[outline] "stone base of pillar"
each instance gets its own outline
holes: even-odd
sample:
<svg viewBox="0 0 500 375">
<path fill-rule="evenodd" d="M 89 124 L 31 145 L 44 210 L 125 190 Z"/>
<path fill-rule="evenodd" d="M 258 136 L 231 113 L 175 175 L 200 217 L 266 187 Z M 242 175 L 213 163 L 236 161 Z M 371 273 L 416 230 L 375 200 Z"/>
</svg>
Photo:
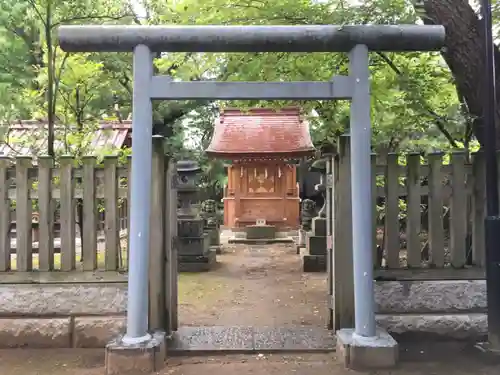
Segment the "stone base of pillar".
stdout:
<svg viewBox="0 0 500 375">
<path fill-rule="evenodd" d="M 118 336 L 106 345 L 105 352 L 105 375 L 138 375 L 149 374 L 157 372 L 165 366 L 166 354 L 165 332 L 153 332 L 150 340 L 137 344 L 127 344 L 123 342 L 123 335 Z"/>
<path fill-rule="evenodd" d="M 358 371 L 382 369 L 394 367 L 398 363 L 399 351 L 398 344 L 393 337 L 383 330 L 377 329 L 376 337 L 372 338 L 355 337 L 353 329 L 343 329 L 336 332 L 337 340 L 337 349 L 336 351 L 338 359 L 343 362 L 346 368 Z"/>
<path fill-rule="evenodd" d="M 233 237 L 228 239 L 228 243 L 231 244 L 238 244 L 255 245 L 278 244 L 294 244 L 294 242 L 293 238 L 289 237 L 285 238 L 263 239 L 255 239 L 239 238 Z"/>
</svg>

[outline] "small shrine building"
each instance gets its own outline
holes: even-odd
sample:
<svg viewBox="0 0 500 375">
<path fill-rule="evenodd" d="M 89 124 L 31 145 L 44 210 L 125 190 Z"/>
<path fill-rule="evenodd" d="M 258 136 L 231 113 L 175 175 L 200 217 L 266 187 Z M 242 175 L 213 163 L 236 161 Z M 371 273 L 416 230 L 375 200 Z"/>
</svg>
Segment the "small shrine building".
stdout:
<svg viewBox="0 0 500 375">
<path fill-rule="evenodd" d="M 224 190 L 224 226 L 236 230 L 265 221 L 266 225 L 272 225 L 279 229 L 294 229 L 299 227 L 300 202 L 296 166 L 294 160 L 313 154 L 315 150 L 309 132 L 309 124 L 302 116 L 299 108 L 269 109 L 258 108 L 246 111 L 235 109 L 223 109 L 215 124 L 212 140 L 206 152 L 211 157 L 232 161 L 228 171 L 228 183 Z"/>
</svg>

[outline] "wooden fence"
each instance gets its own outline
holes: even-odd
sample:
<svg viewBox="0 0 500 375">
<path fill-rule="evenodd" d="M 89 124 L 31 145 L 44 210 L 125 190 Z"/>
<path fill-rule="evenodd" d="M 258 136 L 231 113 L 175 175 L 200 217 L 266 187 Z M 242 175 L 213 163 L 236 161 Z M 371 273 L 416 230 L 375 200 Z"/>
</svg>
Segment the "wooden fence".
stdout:
<svg viewBox="0 0 500 375">
<path fill-rule="evenodd" d="M 130 158 L 121 164 L 117 156 L 108 156 L 98 165 L 96 157 L 84 157 L 79 166 L 75 159 L 66 156 L 60 157 L 57 163 L 50 157 L 33 158 L 24 156 L 15 158 L 0 157 L 0 273 L 2 282 L 32 282 L 41 275 L 50 282 L 52 275 L 60 274 L 56 280 L 65 281 L 60 275 L 65 274 L 72 280 L 80 280 L 82 274 L 96 275 L 96 271 L 110 271 L 122 281 L 127 276 L 122 273 L 127 270 L 128 250 L 128 183 L 130 172 Z M 165 164 L 164 156 L 157 151 L 154 157 L 153 189 L 152 196 L 158 195 L 157 200 L 165 201 L 164 195 L 168 193 L 166 178 L 172 178 L 172 163 Z M 165 205 L 152 205 L 152 215 L 165 215 Z M 81 208 L 82 232 L 78 231 L 78 212 Z M 88 276 L 94 280 L 99 280 L 98 276 Z M 160 234 L 165 232 L 162 227 Z"/>
<path fill-rule="evenodd" d="M 444 153 L 434 153 L 422 158 L 420 154 L 409 154 L 404 158 L 396 154 L 390 154 L 383 160 L 375 155 L 372 156 L 372 172 L 374 259 L 378 278 L 425 279 L 434 278 L 475 279 L 484 277 L 484 252 L 485 184 L 484 180 L 485 166 L 482 153 L 476 153 L 470 156 L 464 151 L 455 151 L 449 157 L 449 163 L 444 163 Z M 352 237 L 350 229 L 351 222 L 350 181 L 350 154 L 348 137 L 341 137 L 338 155 L 334 158 L 335 234 L 335 249 L 351 249 Z"/>
<path fill-rule="evenodd" d="M 120 165 L 118 157 L 109 156 L 98 166 L 94 157 L 83 157 L 82 166 L 75 167 L 75 160 L 69 157 L 61 157 L 56 166 L 51 158 L 39 157 L 35 165 L 30 157 L 0 158 L 0 273 L 42 271 L 125 271 L 127 267 L 128 240 L 120 237 L 120 232 L 127 227 L 125 213 L 119 213 L 127 210 L 129 162 Z M 469 156 L 463 152 L 456 152 L 451 155 L 449 164 L 443 164 L 443 154 L 432 154 L 422 159 L 420 155 L 409 154 L 404 166 L 399 155 L 390 155 L 384 160 L 373 156 L 373 197 L 375 256 L 376 277 L 380 279 L 479 279 L 484 277 L 484 218 L 485 212 L 484 161 L 480 153 Z M 351 272 L 351 255 L 350 157 L 348 137 L 341 137 L 338 154 L 333 160 L 334 253 L 340 268 L 336 278 Z M 77 204 L 82 205 L 83 221 L 82 233 L 77 233 Z M 57 222 L 61 238 L 54 238 L 54 211 L 59 211 Z M 37 213 L 37 234 L 33 237 L 33 212 Z M 11 234 L 14 205 L 16 227 L 14 239 Z M 153 186 L 156 180 L 164 178 L 164 173 L 153 173 Z M 104 228 L 100 228 L 99 215 L 104 215 Z"/>
<path fill-rule="evenodd" d="M 451 153 L 446 163 L 444 153 L 434 153 L 423 157 L 419 154 L 400 155 L 390 154 L 383 160 L 376 155 L 372 155 L 373 229 L 375 276 L 377 280 L 424 280 L 483 279 L 485 254 L 484 243 L 485 193 L 485 162 L 481 152 L 469 155 L 461 150 Z M 338 153 L 329 160 L 327 173 L 332 175 L 330 187 L 327 191 L 333 198 L 329 213 L 332 217 L 333 229 L 328 231 L 333 236 L 334 277 L 330 284 L 336 313 L 340 314 L 334 319 L 337 326 L 351 326 L 354 318 L 351 213 L 350 185 L 351 181 L 349 136 L 341 136 L 338 145 Z"/>
<path fill-rule="evenodd" d="M 35 167 L 31 157 L 0 158 L 0 232 L 2 236 L 0 243 L 0 271 L 15 271 L 24 272 L 35 270 L 44 271 L 62 270 L 69 271 L 77 269 L 92 271 L 101 267 L 107 270 L 125 269 L 126 249 L 121 248 L 119 239 L 120 227 L 120 201 L 127 200 L 128 167 L 119 165 L 118 157 L 111 156 L 104 159 L 103 165 L 97 165 L 95 157 L 83 157 L 82 168 L 75 168 L 75 159 L 63 156 L 56 167 L 53 159 L 46 157 L 39 157 Z M 100 224 L 99 216 L 105 213 L 103 254 L 99 263 L 98 236 Z M 77 242 L 77 202 L 81 202 L 83 214 L 82 232 Z M 15 239 L 11 241 L 10 231 L 13 229 L 11 213 L 13 206 L 15 211 Z M 60 238 L 54 238 L 55 232 L 60 232 Z M 10 250 L 15 247 L 15 254 Z"/>
</svg>

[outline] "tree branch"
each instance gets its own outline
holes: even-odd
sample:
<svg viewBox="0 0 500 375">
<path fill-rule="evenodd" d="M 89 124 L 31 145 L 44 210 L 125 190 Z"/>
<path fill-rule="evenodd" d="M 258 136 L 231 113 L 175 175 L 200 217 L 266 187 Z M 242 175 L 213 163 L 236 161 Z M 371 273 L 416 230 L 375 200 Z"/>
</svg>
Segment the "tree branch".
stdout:
<svg viewBox="0 0 500 375">
<path fill-rule="evenodd" d="M 132 95 L 132 89 L 130 86 L 131 79 L 128 76 L 125 72 L 122 75 L 122 77 L 118 78 L 118 81 L 129 94 Z"/>
<path fill-rule="evenodd" d="M 60 90 L 59 91 L 60 96 L 62 99 L 67 105 L 72 112 L 75 113 L 77 112 L 77 108 L 72 104 L 69 98 L 69 93 L 66 97 L 65 93 Z"/>
<path fill-rule="evenodd" d="M 445 126 L 447 122 L 446 119 L 441 116 L 429 107 L 429 106 L 423 97 L 418 93 L 423 102 L 424 106 L 424 110 L 432 117 L 436 120 L 435 124 L 439 130 L 445 137 L 453 147 L 459 147 L 456 141 L 453 137 L 448 131 Z M 381 52 L 376 52 L 379 57 L 385 62 L 389 65 L 389 67 L 399 76 L 403 78 L 404 74 L 387 55 Z"/>
<path fill-rule="evenodd" d="M 59 26 L 60 25 L 78 21 L 95 20 L 106 20 L 110 21 L 117 20 L 121 20 L 127 17 L 134 17 L 134 15 L 132 14 L 122 14 L 124 15 L 114 16 L 90 15 L 84 16 L 77 16 L 64 19 L 60 20 L 57 22 L 51 25 L 51 29 Z"/>
<path fill-rule="evenodd" d="M 45 18 L 41 13 L 36 4 L 34 0 L 27 0 L 28 2 L 35 12 L 40 19 L 44 27 L 47 27 L 47 23 Z"/>
</svg>

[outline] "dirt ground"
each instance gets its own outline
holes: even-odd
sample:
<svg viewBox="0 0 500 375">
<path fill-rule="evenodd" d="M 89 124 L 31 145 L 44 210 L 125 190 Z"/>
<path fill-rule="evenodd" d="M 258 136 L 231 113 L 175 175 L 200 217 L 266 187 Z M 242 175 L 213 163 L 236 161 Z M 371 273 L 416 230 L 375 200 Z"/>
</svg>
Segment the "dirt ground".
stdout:
<svg viewBox="0 0 500 375">
<path fill-rule="evenodd" d="M 301 270 L 301 257 L 296 255 L 294 247 L 284 245 L 260 246 L 228 245 L 218 257 L 218 267 L 211 272 L 200 274 L 182 274 L 179 281 L 180 325 L 270 326 L 302 325 L 307 326 L 324 326 L 326 322 L 326 274 L 304 274 Z M 283 355 L 275 354 L 231 355 L 169 358 L 167 365 L 160 375 L 197 375 L 203 373 L 223 375 L 271 375 L 296 373 L 303 375 L 341 375 L 351 373 L 338 365 L 334 353 L 324 354 L 303 354 Z M 500 369 L 500 358 L 487 357 L 471 349 L 471 344 L 457 343 L 401 343 L 401 365 L 395 370 L 375 372 L 371 374 L 416 375 L 497 375 Z M 104 350 L 38 350 L 18 349 L 14 350 L 0 350 L 0 375 L 104 375 Z"/>
<path fill-rule="evenodd" d="M 293 245 L 279 245 L 250 246 L 240 245 L 225 245 L 223 254 L 218 255 L 218 268 L 205 274 L 182 274 L 179 283 L 179 320 L 181 325 L 194 326 L 212 326 L 216 325 L 235 326 L 285 326 L 289 325 L 314 326 L 325 326 L 327 311 L 327 286 L 325 273 L 303 273 L 301 256 L 297 255 Z"/>
<path fill-rule="evenodd" d="M 165 368 L 157 375 L 192 375 L 207 374 L 230 375 L 282 375 L 286 374 L 315 375 L 348 375 L 354 373 L 343 368 L 337 361 L 334 353 L 324 354 L 264 355 L 260 354 L 169 358 Z M 364 372 L 360 374 L 401 375 L 498 375 L 500 368 L 500 358 L 485 357 L 464 344 L 419 344 L 402 349 L 401 362 L 396 369 L 373 372 Z M 19 350 L 0 350 L 0 374 L 5 375 L 104 375 L 104 350 L 77 350 L 73 349 L 61 350 Z"/>
</svg>

